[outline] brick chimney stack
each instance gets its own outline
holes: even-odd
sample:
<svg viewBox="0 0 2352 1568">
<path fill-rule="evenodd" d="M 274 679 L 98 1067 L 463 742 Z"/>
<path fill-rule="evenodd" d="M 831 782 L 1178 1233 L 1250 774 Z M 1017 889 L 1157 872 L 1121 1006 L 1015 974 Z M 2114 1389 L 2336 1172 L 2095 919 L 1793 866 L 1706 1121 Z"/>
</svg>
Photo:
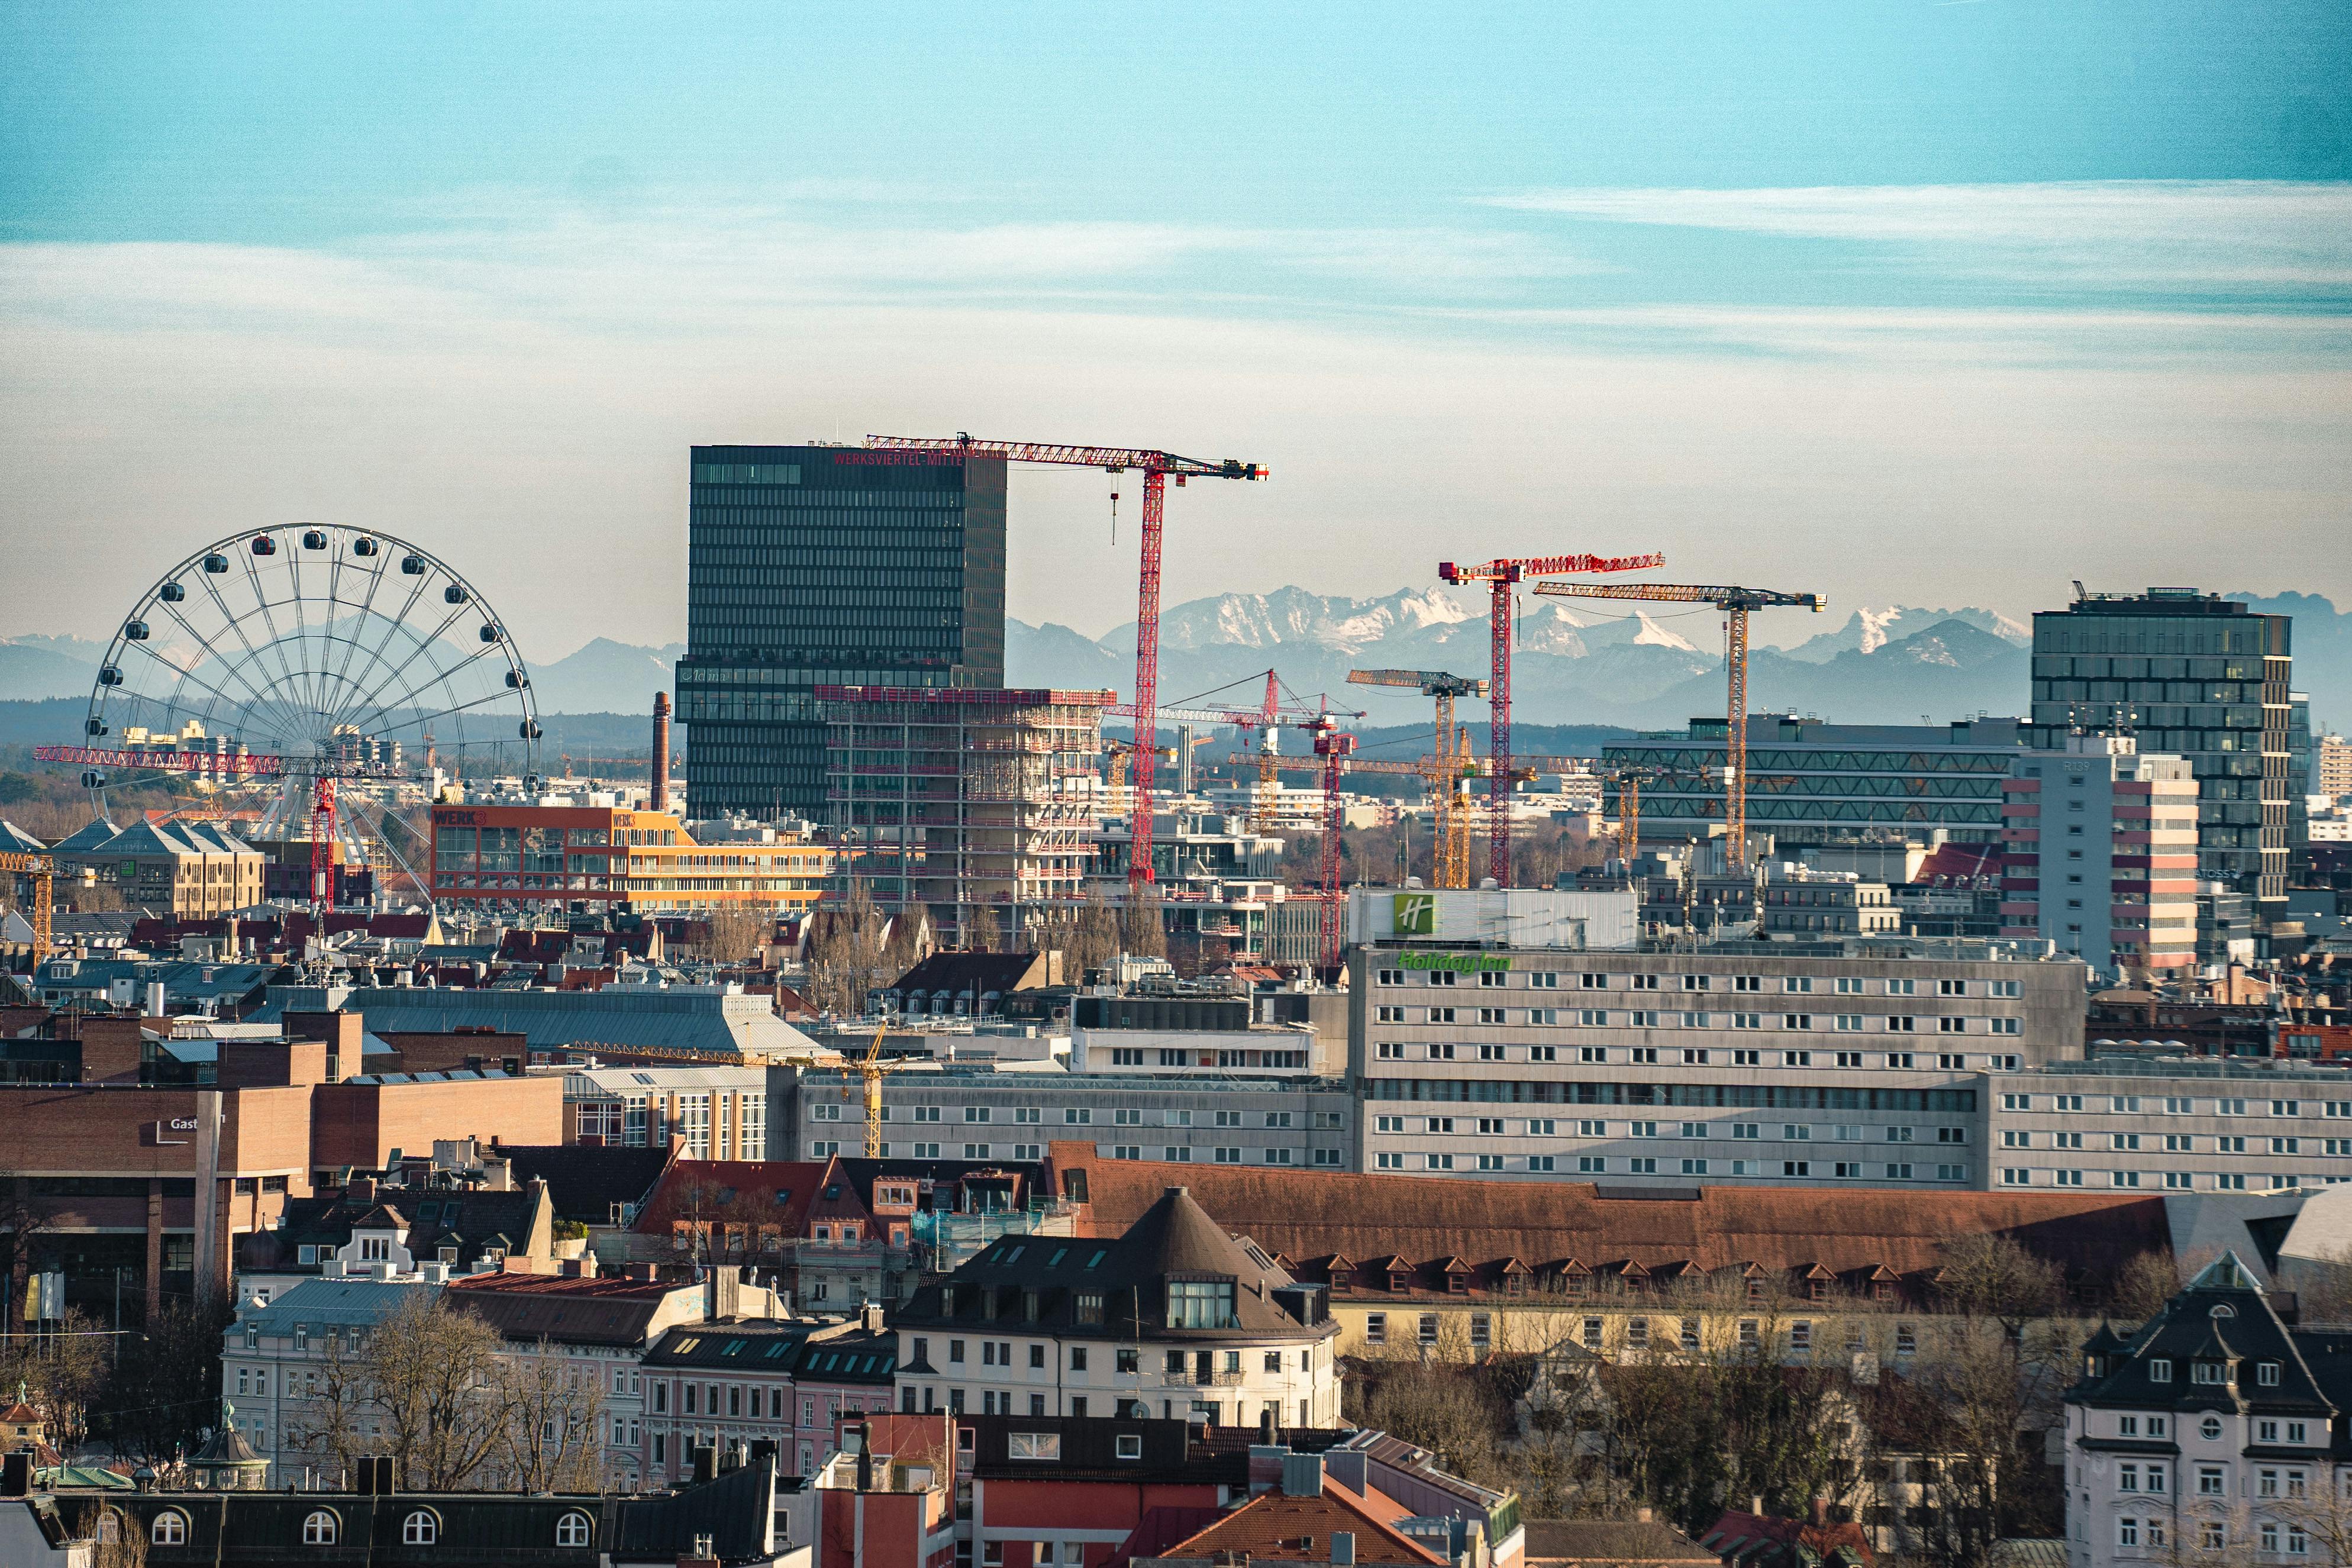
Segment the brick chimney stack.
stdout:
<svg viewBox="0 0 2352 1568">
<path fill-rule="evenodd" d="M 656 693 L 654 700 L 651 771 L 650 809 L 656 812 L 667 811 L 667 780 L 670 758 L 671 702 L 667 691 Z"/>
</svg>

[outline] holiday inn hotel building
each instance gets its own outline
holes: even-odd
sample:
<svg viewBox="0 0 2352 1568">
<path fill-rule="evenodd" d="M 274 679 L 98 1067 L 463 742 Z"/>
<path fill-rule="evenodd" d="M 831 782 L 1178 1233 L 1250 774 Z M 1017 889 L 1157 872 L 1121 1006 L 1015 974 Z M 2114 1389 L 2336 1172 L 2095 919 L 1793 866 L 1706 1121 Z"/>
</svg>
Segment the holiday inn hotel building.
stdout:
<svg viewBox="0 0 2352 1568">
<path fill-rule="evenodd" d="M 688 550 L 688 650 L 676 668 L 677 718 L 687 730 L 686 776 L 695 816 L 794 815 L 823 822 L 827 812 L 826 727 L 815 696 L 818 687 L 994 688 L 1003 686 L 1006 507 L 1004 461 L 949 454 L 814 446 L 703 446 L 691 449 Z"/>
</svg>

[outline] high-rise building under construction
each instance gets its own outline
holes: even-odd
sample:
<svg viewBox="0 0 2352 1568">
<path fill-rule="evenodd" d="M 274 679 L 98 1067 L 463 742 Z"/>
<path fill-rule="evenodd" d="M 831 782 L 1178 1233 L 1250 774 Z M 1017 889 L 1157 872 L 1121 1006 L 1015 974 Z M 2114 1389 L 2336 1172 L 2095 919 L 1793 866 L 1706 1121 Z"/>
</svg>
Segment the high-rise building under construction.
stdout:
<svg viewBox="0 0 2352 1568">
<path fill-rule="evenodd" d="M 826 816 L 825 725 L 814 695 L 819 685 L 927 689 L 1003 686 L 1006 526 L 1005 463 L 1001 459 L 814 445 L 694 447 L 689 493 L 688 649 L 676 669 L 678 720 L 685 727 L 688 806 L 697 816 L 796 814 L 821 820 Z"/>
</svg>

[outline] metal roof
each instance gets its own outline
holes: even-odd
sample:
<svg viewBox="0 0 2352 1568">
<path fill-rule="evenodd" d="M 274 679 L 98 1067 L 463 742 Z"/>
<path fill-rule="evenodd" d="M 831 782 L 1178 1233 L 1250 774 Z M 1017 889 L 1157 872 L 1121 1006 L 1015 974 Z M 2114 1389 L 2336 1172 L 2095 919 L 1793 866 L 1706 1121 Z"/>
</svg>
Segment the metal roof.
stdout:
<svg viewBox="0 0 2352 1568">
<path fill-rule="evenodd" d="M 816 1052 L 817 1045 L 775 1015 L 766 998 L 699 990 L 610 987 L 600 991 L 507 990 L 400 987 L 334 988 L 274 985 L 254 1018 L 273 1022 L 289 1010 L 345 1010 L 362 1014 L 369 1029 L 382 1033 L 445 1033 L 465 1026 L 522 1035 L 532 1050 L 569 1047 L 660 1047 L 712 1052 Z"/>
<path fill-rule="evenodd" d="M 443 1287 L 420 1281 L 383 1281 L 347 1278 L 306 1279 L 262 1307 L 247 1307 L 228 1332 L 236 1336 L 247 1324 L 258 1325 L 262 1332 L 272 1335 L 289 1334 L 296 1324 L 373 1327 L 418 1292 L 439 1293 Z"/>
</svg>

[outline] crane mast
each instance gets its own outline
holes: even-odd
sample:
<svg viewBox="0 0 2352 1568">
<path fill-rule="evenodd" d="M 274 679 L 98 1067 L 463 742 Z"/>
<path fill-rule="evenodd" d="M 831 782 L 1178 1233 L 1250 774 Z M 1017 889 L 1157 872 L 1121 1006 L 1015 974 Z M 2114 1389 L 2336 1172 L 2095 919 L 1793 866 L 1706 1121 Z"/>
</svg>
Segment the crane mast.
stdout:
<svg viewBox="0 0 2352 1568">
<path fill-rule="evenodd" d="M 1269 477 L 1265 468 L 1234 459 L 1211 461 L 1184 458 L 1156 449 L 977 439 L 962 432 L 952 437 L 919 437 L 868 435 L 867 448 L 930 455 L 938 462 L 959 462 L 977 458 L 1024 463 L 1098 468 L 1116 475 L 1132 468 L 1144 473 L 1137 627 L 1136 680 L 1134 692 L 1136 795 L 1131 831 L 1134 849 L 1129 867 L 1130 884 L 1152 881 L 1152 799 L 1154 795 L 1161 549 L 1166 485 L 1171 473 L 1180 488 L 1192 477 L 1255 480 Z"/>
<path fill-rule="evenodd" d="M 1726 613 L 1727 710 L 1726 808 L 1727 851 L 1734 869 L 1747 866 L 1747 687 L 1749 613 L 1766 607 L 1801 607 L 1819 613 L 1827 605 L 1823 596 L 1728 585 L 1641 584 L 1622 584 L 1543 583 L 1535 591 L 1544 596 L 1627 601 L 1710 604 Z"/>
<path fill-rule="evenodd" d="M 1513 633 L 1514 585 L 1523 580 L 1578 574 L 1626 572 L 1664 565 L 1663 553 L 1619 557 L 1577 554 L 1531 558 L 1503 558 L 1476 565 L 1440 563 L 1440 579 L 1451 585 L 1484 582 L 1490 587 L 1490 684 L 1489 873 L 1499 888 L 1509 882 L 1510 726 L 1510 681 Z"/>
</svg>

